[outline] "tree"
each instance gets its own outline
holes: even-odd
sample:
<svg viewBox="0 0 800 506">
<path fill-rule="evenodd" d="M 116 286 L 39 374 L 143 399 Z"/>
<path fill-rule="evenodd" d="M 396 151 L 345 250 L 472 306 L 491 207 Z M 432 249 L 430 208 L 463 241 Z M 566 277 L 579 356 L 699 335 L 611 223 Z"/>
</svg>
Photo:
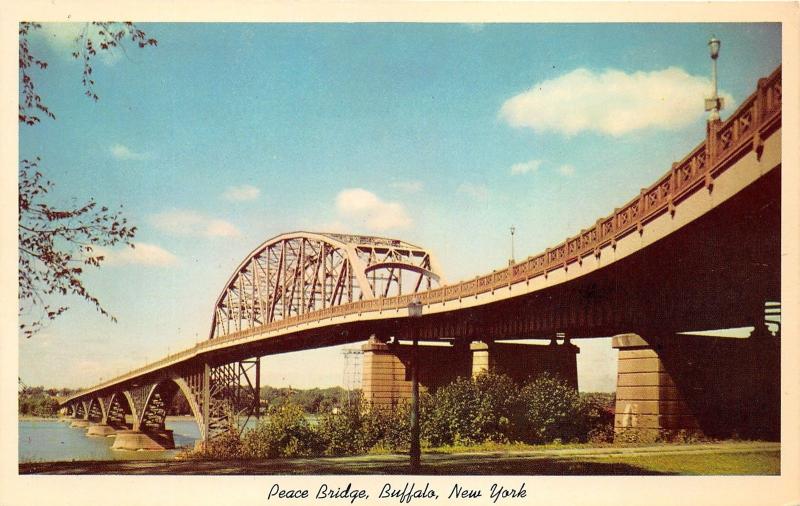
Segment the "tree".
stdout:
<svg viewBox="0 0 800 506">
<path fill-rule="evenodd" d="M 47 204 L 45 198 L 54 185 L 45 179 L 39 165 L 41 160 L 37 157 L 20 161 L 19 174 L 19 230 L 18 237 L 19 259 L 18 268 L 20 311 L 20 332 L 29 338 L 42 328 L 46 322 L 54 319 L 69 308 L 64 305 L 53 306 L 47 301 L 53 296 L 77 295 L 95 306 L 100 313 L 114 321 L 116 320 L 85 287 L 81 277 L 86 266 L 99 267 L 105 258 L 95 248 L 121 243 L 132 247 L 137 227 L 128 225 L 120 210 L 112 211 L 107 206 L 100 206 L 92 199 L 83 204 L 64 209 L 60 209 Z M 98 52 L 125 51 L 126 40 L 140 48 L 157 45 L 157 41 L 130 22 L 93 22 L 85 24 L 75 40 L 76 50 L 71 54 L 83 64 L 81 79 L 87 97 L 96 102 L 99 98 L 94 88 L 92 61 Z M 43 115 L 55 120 L 55 115 L 43 101 L 35 85 L 34 74 L 47 70 L 47 63 L 32 54 L 29 39 L 33 31 L 41 29 L 40 23 L 22 22 L 19 26 L 19 78 L 20 84 L 19 121 L 21 125 L 33 126 L 40 122 Z"/>
</svg>

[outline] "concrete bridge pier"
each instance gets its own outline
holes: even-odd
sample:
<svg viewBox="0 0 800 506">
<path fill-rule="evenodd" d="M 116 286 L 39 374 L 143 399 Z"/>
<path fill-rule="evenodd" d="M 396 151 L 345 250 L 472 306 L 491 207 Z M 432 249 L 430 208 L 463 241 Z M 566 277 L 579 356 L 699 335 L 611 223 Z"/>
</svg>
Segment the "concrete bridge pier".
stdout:
<svg viewBox="0 0 800 506">
<path fill-rule="evenodd" d="M 86 435 L 89 436 L 94 436 L 103 437 L 112 436 L 116 434 L 116 430 L 112 427 L 106 423 L 89 423 Z"/>
<path fill-rule="evenodd" d="M 175 448 L 172 430 L 165 429 L 161 430 L 145 431 L 127 429 L 116 432 L 116 437 L 111 448 L 117 450 L 138 451 L 142 450 L 151 451 L 160 451 Z"/>
<path fill-rule="evenodd" d="M 560 346 L 554 338 L 549 345 L 510 343 L 502 343 L 490 341 L 473 342 L 469 347 L 472 354 L 472 378 L 486 371 L 491 371 L 507 374 L 516 382 L 521 384 L 546 372 L 560 377 L 577 389 L 578 385 L 577 376 L 577 354 L 581 351 L 566 338 Z"/>
<path fill-rule="evenodd" d="M 390 345 L 373 338 L 361 347 L 363 352 L 362 369 L 362 391 L 366 402 L 370 405 L 378 407 L 389 407 L 411 401 L 411 392 L 410 369 L 406 365 L 410 363 L 411 345 Z M 419 351 L 420 390 L 425 391 L 445 384 L 460 376 L 468 376 L 470 364 L 469 350 L 462 346 L 437 346 L 420 344 Z"/>
<path fill-rule="evenodd" d="M 780 385 L 774 380 L 780 365 L 780 341 L 770 334 L 741 339 L 683 335 L 673 335 L 666 338 L 644 338 L 636 334 L 613 336 L 612 347 L 619 349 L 615 420 L 615 439 L 644 441 L 667 440 L 683 435 L 703 435 L 715 438 L 739 437 L 757 439 L 778 440 L 780 436 Z"/>
</svg>

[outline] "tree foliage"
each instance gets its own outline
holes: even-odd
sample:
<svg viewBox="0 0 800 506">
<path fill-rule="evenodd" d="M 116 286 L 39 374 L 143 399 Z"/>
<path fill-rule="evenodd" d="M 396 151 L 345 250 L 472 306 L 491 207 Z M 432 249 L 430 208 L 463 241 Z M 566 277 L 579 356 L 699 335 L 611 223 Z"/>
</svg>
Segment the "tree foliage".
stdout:
<svg viewBox="0 0 800 506">
<path fill-rule="evenodd" d="M 29 338 L 43 327 L 46 322 L 54 319 L 67 310 L 67 306 L 59 304 L 54 306 L 48 302 L 52 296 L 77 295 L 96 307 L 101 314 L 117 321 L 85 287 L 81 277 L 86 266 L 99 267 L 104 258 L 95 248 L 123 243 L 132 246 L 137 227 L 128 225 L 120 210 L 113 211 L 91 199 L 84 203 L 66 208 L 58 208 L 47 203 L 46 199 L 53 186 L 44 176 L 40 166 L 40 158 L 20 160 L 19 173 L 19 259 L 18 268 L 20 311 L 20 332 Z M 99 98 L 94 89 L 93 58 L 103 51 L 125 50 L 123 42 L 128 41 L 141 48 L 158 45 L 156 41 L 130 22 L 94 22 L 85 24 L 74 41 L 76 48 L 71 56 L 82 61 L 83 68 L 81 77 L 85 95 L 96 102 Z M 41 23 L 23 22 L 19 24 L 19 123 L 31 126 L 39 123 L 42 115 L 55 119 L 55 115 L 44 102 L 35 83 L 35 74 L 47 70 L 47 63 L 32 53 L 29 39 L 33 32 L 42 28 Z"/>
<path fill-rule="evenodd" d="M 266 417 L 260 420 L 255 427 L 245 432 L 242 439 L 243 443 L 242 450 L 244 456 L 259 459 L 286 457 L 308 456 L 319 453 L 316 435 L 305 416 L 301 407 L 291 404 L 287 404 L 283 406 L 270 409 Z"/>
<path fill-rule="evenodd" d="M 129 226 L 120 211 L 112 211 L 92 200 L 76 208 L 66 209 L 55 208 L 44 201 L 53 184 L 44 179 L 36 161 L 23 160 L 20 165 L 19 180 L 19 224 L 18 231 L 19 253 L 19 284 L 20 312 L 27 306 L 39 308 L 44 313 L 30 322 L 20 322 L 20 329 L 27 338 L 39 330 L 45 320 L 52 320 L 66 310 L 66 306 L 52 306 L 46 302 L 46 296 L 75 294 L 94 305 L 100 313 L 116 321 L 100 303 L 98 299 L 89 293 L 80 279 L 84 266 L 99 266 L 104 259 L 103 255 L 96 254 L 96 246 L 112 246 L 120 242 L 134 246 L 131 242 L 136 232 L 136 226 Z"/>
<path fill-rule="evenodd" d="M 82 63 L 81 81 L 84 88 L 84 95 L 96 102 L 99 98 L 95 90 L 95 82 L 93 76 L 93 59 L 101 52 L 109 53 L 118 50 L 125 51 L 124 42 L 128 41 L 139 48 L 158 45 L 157 40 L 148 36 L 145 32 L 131 22 L 98 22 L 85 23 L 74 41 L 75 48 L 70 55 Z M 34 83 L 34 73 L 37 69 L 44 72 L 49 65 L 31 52 L 29 38 L 34 31 L 42 29 L 42 24 L 33 22 L 21 22 L 19 26 L 19 78 L 20 86 L 19 121 L 30 126 L 40 122 L 40 113 L 54 120 L 56 115 L 43 102 Z"/>
<path fill-rule="evenodd" d="M 59 408 L 59 403 L 57 397 L 65 397 L 76 392 L 77 390 L 66 388 L 57 389 L 53 388 L 46 389 L 41 386 L 32 387 L 24 386 L 18 392 L 18 414 L 26 416 L 49 417 L 57 416 Z"/>
</svg>

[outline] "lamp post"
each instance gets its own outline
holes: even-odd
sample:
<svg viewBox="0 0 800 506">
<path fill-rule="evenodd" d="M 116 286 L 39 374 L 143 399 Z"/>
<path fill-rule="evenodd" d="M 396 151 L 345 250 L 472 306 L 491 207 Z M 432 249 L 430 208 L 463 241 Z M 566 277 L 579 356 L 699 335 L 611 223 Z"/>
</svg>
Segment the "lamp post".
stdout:
<svg viewBox="0 0 800 506">
<path fill-rule="evenodd" d="M 411 371 L 412 393 L 412 402 L 410 420 L 410 430 L 411 434 L 410 449 L 410 469 L 413 474 L 419 472 L 421 450 L 420 449 L 419 396 L 419 382 L 418 377 L 419 373 L 418 358 L 418 342 L 416 321 L 422 314 L 422 305 L 416 297 L 408 306 L 408 315 L 410 323 L 412 342 Z"/>
<path fill-rule="evenodd" d="M 710 51 L 710 56 L 712 60 L 712 97 L 705 99 L 705 110 L 710 112 L 708 119 L 709 122 L 718 121 L 720 118 L 719 112 L 724 106 L 724 99 L 718 96 L 717 79 L 717 61 L 721 44 L 721 41 L 712 35 L 712 37 L 708 43 Z"/>
<path fill-rule="evenodd" d="M 509 264 L 511 265 L 515 263 L 515 259 L 514 242 L 515 227 L 511 225 L 510 229 L 511 243 L 511 258 Z"/>
</svg>

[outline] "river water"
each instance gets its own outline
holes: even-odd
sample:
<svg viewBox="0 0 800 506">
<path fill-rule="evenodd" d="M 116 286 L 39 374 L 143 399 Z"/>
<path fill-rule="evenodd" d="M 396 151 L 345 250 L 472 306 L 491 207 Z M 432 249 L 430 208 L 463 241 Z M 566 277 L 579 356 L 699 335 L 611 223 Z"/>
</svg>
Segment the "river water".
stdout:
<svg viewBox="0 0 800 506">
<path fill-rule="evenodd" d="M 133 451 L 111 450 L 114 437 L 87 437 L 85 428 L 71 428 L 69 423 L 56 420 L 19 420 L 19 436 L 18 453 L 20 462 L 64 461 L 77 460 L 121 460 L 144 459 L 173 459 L 182 447 L 194 448 L 195 440 L 199 439 L 199 430 L 193 418 L 187 416 L 186 419 L 170 418 L 166 420 L 166 428 L 172 430 L 176 449 L 165 451 Z"/>
</svg>

